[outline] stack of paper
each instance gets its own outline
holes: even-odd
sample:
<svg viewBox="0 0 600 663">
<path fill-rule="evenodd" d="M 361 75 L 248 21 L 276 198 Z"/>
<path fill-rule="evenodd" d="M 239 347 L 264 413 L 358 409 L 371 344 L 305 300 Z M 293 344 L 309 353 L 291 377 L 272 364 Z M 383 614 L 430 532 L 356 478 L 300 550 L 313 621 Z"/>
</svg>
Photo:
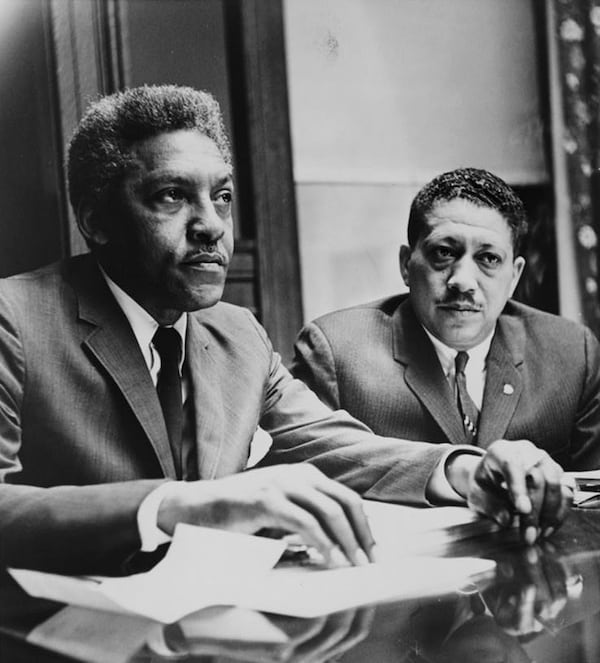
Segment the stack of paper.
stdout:
<svg viewBox="0 0 600 663">
<path fill-rule="evenodd" d="M 176 529 L 172 544 L 166 557 L 150 572 L 122 578 L 76 578 L 19 569 L 9 571 L 29 594 L 81 606 L 139 615 L 164 623 L 174 622 L 188 614 L 208 606 L 227 605 L 292 616 L 313 617 L 376 602 L 438 595 L 458 589 L 470 580 L 492 573 L 495 566 L 493 561 L 470 558 L 439 559 L 428 557 L 405 557 L 399 562 L 391 548 L 381 562 L 365 566 L 336 569 L 285 568 L 273 569 L 285 546 L 281 541 L 180 524 Z"/>
<path fill-rule="evenodd" d="M 584 508 L 593 508 L 600 509 L 600 470 L 593 470 L 589 471 L 569 472 L 564 473 L 568 478 L 574 480 L 576 487 L 574 498 L 574 505 Z"/>
<path fill-rule="evenodd" d="M 479 516 L 467 507 L 455 506 L 448 506 L 432 508 L 420 508 L 370 501 L 363 501 L 364 509 L 367 515 L 376 542 L 381 561 L 393 560 L 401 556 L 421 554 L 434 555 L 441 554 L 448 545 L 457 541 L 497 531 L 500 527 L 494 521 Z"/>
</svg>

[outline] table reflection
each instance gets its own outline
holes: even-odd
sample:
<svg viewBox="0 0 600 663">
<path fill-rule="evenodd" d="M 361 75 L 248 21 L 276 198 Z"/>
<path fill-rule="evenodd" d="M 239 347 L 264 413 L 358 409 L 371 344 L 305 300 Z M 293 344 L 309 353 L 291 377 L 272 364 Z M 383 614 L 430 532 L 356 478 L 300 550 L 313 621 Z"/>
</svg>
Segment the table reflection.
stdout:
<svg viewBox="0 0 600 663">
<path fill-rule="evenodd" d="M 449 555 L 466 555 L 493 558 L 497 563 L 495 576 L 482 584 L 463 587 L 460 591 L 434 598 L 397 602 L 342 612 L 315 619 L 294 619 L 236 608 L 210 608 L 189 616 L 167 627 L 144 619 L 113 615 L 37 601 L 23 595 L 15 585 L 0 590 L 0 661 L 61 661 L 66 654 L 77 660 L 139 663 L 178 660 L 223 663 L 227 661 L 285 662 L 290 661 L 364 663 L 423 663 L 526 661 L 596 663 L 600 650 L 600 514 L 574 513 L 564 526 L 545 544 L 526 549 L 505 533 L 459 543 L 445 551 Z M 45 649 L 33 649 L 32 640 Z"/>
</svg>

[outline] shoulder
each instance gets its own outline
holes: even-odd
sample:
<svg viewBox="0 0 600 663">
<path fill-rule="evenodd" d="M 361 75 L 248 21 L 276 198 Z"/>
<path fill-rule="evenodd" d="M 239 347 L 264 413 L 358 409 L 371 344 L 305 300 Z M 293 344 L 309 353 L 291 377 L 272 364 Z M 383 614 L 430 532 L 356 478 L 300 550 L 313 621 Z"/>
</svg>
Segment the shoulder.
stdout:
<svg viewBox="0 0 600 663">
<path fill-rule="evenodd" d="M 246 308 L 224 302 L 220 302 L 210 308 L 202 309 L 189 314 L 209 335 L 223 340 L 236 341 L 255 339 L 264 344 L 268 344 L 267 334 L 252 312 Z"/>
<path fill-rule="evenodd" d="M 62 302 L 69 298 L 72 290 L 69 281 L 68 274 L 75 260 L 69 259 L 31 271 L 0 279 L 0 307 L 4 310 L 11 309 L 18 315 L 21 311 L 29 317 L 34 317 L 45 313 L 56 315 L 62 306 Z"/>
<path fill-rule="evenodd" d="M 10 276 L 0 279 L 0 287 L 4 292 L 15 293 L 37 289 L 42 289 L 55 287 L 64 280 L 64 272 L 68 262 L 57 262 L 32 271 L 22 273 Z"/>
<path fill-rule="evenodd" d="M 570 347 L 577 348 L 594 338 L 590 330 L 583 325 L 563 317 L 545 312 L 511 300 L 507 304 L 500 318 L 500 324 L 510 333 L 514 333 L 518 330 L 525 334 L 526 343 L 550 349 L 556 348 L 564 354 Z"/>
<path fill-rule="evenodd" d="M 391 323 L 392 318 L 403 302 L 407 300 L 407 294 L 403 294 L 376 300 L 331 312 L 317 318 L 309 325 L 314 325 L 326 333 L 338 331 L 342 332 L 355 333 L 357 326 L 366 326 Z"/>
<path fill-rule="evenodd" d="M 190 313 L 192 317 L 205 326 L 213 326 L 218 327 L 224 325 L 231 325 L 244 327 L 258 324 L 255 317 L 249 309 L 222 301 L 208 308 L 198 310 Z"/>
</svg>

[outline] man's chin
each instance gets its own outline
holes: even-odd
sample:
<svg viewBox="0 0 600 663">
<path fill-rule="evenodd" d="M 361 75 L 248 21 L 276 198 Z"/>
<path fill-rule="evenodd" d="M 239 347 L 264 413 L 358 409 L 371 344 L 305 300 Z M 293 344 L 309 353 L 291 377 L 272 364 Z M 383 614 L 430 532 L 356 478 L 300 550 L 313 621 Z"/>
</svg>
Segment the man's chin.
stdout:
<svg viewBox="0 0 600 663">
<path fill-rule="evenodd" d="M 189 293 L 185 300 L 182 310 L 189 312 L 209 308 L 217 304 L 222 299 L 224 287 L 221 285 L 212 285 L 214 286 L 205 287 L 199 290 Z"/>
<path fill-rule="evenodd" d="M 481 343 L 487 335 L 480 327 L 472 328 L 466 325 L 458 327 L 455 326 L 450 329 L 446 329 L 440 330 L 440 333 L 436 335 L 445 345 L 459 351 L 463 350 L 466 351 Z"/>
</svg>

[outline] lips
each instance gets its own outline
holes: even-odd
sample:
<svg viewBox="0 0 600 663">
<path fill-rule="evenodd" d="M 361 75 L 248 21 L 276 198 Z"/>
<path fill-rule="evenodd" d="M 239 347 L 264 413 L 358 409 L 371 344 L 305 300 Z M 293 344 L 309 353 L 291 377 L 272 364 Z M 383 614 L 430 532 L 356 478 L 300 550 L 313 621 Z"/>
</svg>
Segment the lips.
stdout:
<svg viewBox="0 0 600 663">
<path fill-rule="evenodd" d="M 191 267 L 209 264 L 214 264 L 226 267 L 228 262 L 224 255 L 212 252 L 210 253 L 205 253 L 197 254 L 183 261 L 183 264 Z"/>
</svg>

